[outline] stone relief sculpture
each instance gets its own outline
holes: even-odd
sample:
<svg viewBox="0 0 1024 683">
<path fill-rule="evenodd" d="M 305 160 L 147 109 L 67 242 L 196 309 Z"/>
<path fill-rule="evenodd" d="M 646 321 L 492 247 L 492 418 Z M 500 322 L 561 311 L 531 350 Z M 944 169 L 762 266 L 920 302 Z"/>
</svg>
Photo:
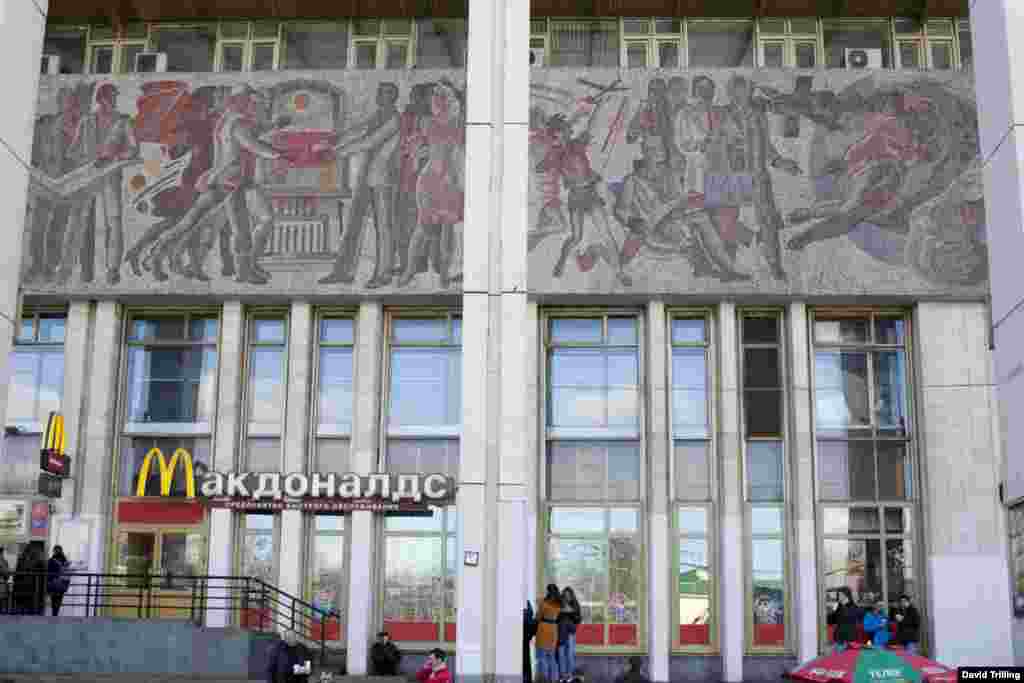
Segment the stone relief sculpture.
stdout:
<svg viewBox="0 0 1024 683">
<path fill-rule="evenodd" d="M 535 70 L 531 81 L 529 288 L 541 292 L 981 294 L 987 286 L 984 205 L 977 162 L 977 119 L 969 75 L 888 72 L 713 71 L 707 73 Z M 43 79 L 26 216 L 24 284 L 28 292 L 136 291 L 320 293 L 386 291 L 446 291 L 460 286 L 464 211 L 465 93 L 446 73 L 406 71 L 312 79 L 273 74 L 241 80 L 228 75 L 109 82 L 70 77 Z"/>
</svg>

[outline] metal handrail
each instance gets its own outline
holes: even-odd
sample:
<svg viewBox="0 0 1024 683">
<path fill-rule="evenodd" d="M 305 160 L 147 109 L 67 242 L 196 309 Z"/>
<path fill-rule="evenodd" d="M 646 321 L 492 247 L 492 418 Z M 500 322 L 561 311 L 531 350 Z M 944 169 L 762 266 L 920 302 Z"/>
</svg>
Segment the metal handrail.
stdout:
<svg viewBox="0 0 1024 683">
<path fill-rule="evenodd" d="M 183 576 L 164 574 L 127 574 L 84 572 L 69 572 L 62 575 L 72 580 L 62 602 L 62 608 L 79 608 L 87 618 L 112 613 L 144 619 L 180 616 L 199 626 L 206 625 L 207 615 L 215 611 L 237 613 L 237 624 L 247 630 L 294 634 L 302 643 L 319 648 L 321 664 L 325 663 L 327 654 L 326 625 L 333 621 L 340 621 L 341 615 L 335 610 L 323 610 L 256 577 L 219 575 Z M 47 572 L 11 572 L 5 577 L 0 577 L 0 614 L 44 614 L 47 586 Z"/>
</svg>

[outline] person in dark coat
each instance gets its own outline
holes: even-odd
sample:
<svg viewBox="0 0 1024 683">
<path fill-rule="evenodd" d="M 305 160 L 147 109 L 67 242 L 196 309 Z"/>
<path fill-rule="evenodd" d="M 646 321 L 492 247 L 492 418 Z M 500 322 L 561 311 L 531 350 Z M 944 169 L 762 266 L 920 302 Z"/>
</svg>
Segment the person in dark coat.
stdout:
<svg viewBox="0 0 1024 683">
<path fill-rule="evenodd" d="M 69 567 L 69 563 L 60 545 L 53 548 L 53 553 L 47 564 L 47 579 L 46 590 L 50 597 L 51 609 L 52 616 L 58 616 L 64 597 L 70 585 L 70 579 L 66 574 Z"/>
<path fill-rule="evenodd" d="M 838 653 L 846 650 L 850 642 L 856 641 L 858 628 L 863 618 L 863 611 L 853 602 L 851 593 L 848 588 L 841 588 L 838 594 L 838 603 L 836 607 L 828 616 L 828 624 L 835 627 L 833 635 L 834 653 Z"/>
<path fill-rule="evenodd" d="M 641 657 L 634 656 L 629 659 L 627 670 L 620 676 L 616 679 L 616 683 L 650 683 L 650 679 L 645 676 L 642 671 L 643 661 Z"/>
<path fill-rule="evenodd" d="M 558 657 L 559 679 L 562 683 L 570 683 L 575 673 L 576 667 L 576 635 L 577 627 L 581 620 L 581 609 L 572 587 L 566 587 L 561 591 L 562 607 L 557 619 L 558 631 Z"/>
<path fill-rule="evenodd" d="M 532 683 L 532 661 L 530 645 L 537 632 L 538 624 L 530 601 L 526 601 L 526 606 L 523 611 L 524 625 L 523 664 L 523 683 Z"/>
<path fill-rule="evenodd" d="M 898 612 L 894 615 L 894 619 L 897 623 L 895 642 L 899 643 L 910 654 L 918 654 L 920 638 L 920 614 L 908 595 L 901 595 L 900 600 L 900 607 Z"/>
<path fill-rule="evenodd" d="M 41 544 L 36 542 L 30 542 L 23 550 L 17 561 L 13 590 L 16 613 L 32 615 L 43 615 L 45 601 L 46 565 Z"/>
<path fill-rule="evenodd" d="M 377 634 L 378 640 L 372 647 L 370 656 L 374 675 L 383 676 L 399 676 L 399 666 L 402 656 L 400 651 L 390 639 L 388 631 L 382 631 Z"/>
<path fill-rule="evenodd" d="M 297 667 L 302 667 L 311 662 L 312 658 L 307 648 L 300 644 L 294 634 L 289 633 L 272 648 L 266 671 L 266 683 L 308 683 L 310 677 L 308 673 L 296 673 Z"/>
</svg>

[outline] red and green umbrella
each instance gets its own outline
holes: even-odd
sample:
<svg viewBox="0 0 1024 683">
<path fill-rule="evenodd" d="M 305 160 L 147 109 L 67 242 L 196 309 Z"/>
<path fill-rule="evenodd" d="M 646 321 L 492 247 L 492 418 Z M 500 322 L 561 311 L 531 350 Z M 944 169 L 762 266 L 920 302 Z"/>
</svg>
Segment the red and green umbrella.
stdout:
<svg viewBox="0 0 1024 683">
<path fill-rule="evenodd" d="M 956 683 L 957 676 L 956 670 L 928 659 L 897 649 L 890 650 L 871 647 L 859 647 L 855 645 L 843 652 L 815 659 L 786 674 L 788 678 L 811 683 Z"/>
</svg>

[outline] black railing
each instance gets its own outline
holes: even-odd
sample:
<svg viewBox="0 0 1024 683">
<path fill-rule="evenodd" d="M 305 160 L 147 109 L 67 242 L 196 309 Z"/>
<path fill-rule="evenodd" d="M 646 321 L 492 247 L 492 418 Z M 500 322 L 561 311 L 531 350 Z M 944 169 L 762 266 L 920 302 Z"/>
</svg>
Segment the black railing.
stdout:
<svg viewBox="0 0 1024 683">
<path fill-rule="evenodd" d="M 187 576 L 136 574 L 69 573 L 70 584 L 62 599 L 61 612 L 87 617 L 106 616 L 146 619 L 167 618 L 187 619 L 197 625 L 206 625 L 210 612 L 227 612 L 232 616 L 226 621 L 248 630 L 294 635 L 304 645 L 319 650 L 321 663 L 326 662 L 328 635 L 332 629 L 341 631 L 340 615 L 335 611 L 325 611 L 258 578 L 230 576 Z M 6 582 L 0 581 L 0 614 L 49 614 L 47 574 L 35 572 L 12 572 Z"/>
</svg>

